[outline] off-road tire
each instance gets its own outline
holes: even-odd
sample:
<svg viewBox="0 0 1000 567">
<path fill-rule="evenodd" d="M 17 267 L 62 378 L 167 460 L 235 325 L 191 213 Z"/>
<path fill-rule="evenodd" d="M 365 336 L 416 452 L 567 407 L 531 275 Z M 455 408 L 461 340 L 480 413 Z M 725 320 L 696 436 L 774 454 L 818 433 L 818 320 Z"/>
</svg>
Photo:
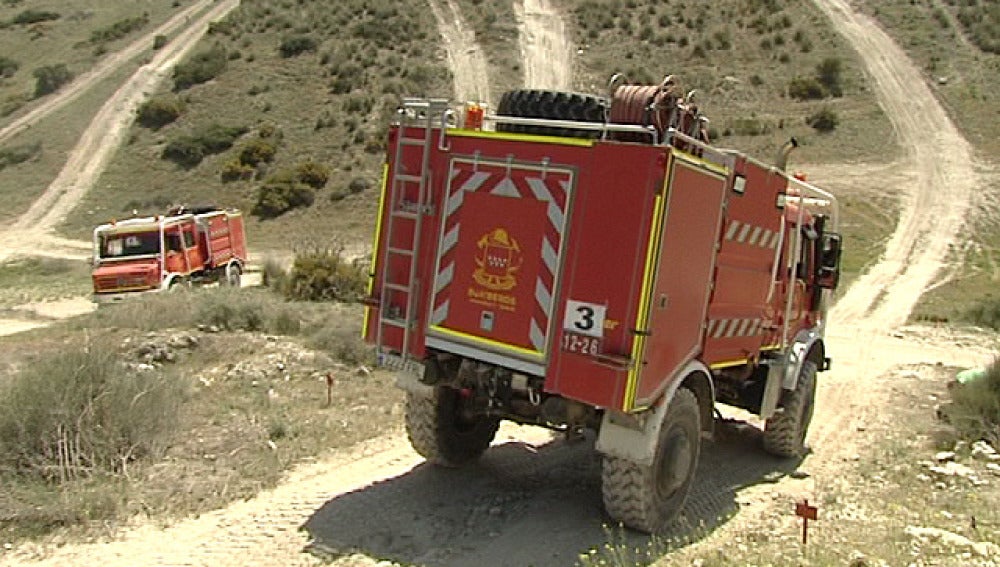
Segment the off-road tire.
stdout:
<svg viewBox="0 0 1000 567">
<path fill-rule="evenodd" d="M 413 448 L 430 462 L 443 466 L 458 467 L 478 459 L 490 445 L 499 427 L 499 419 L 482 416 L 470 418 L 462 416 L 459 405 L 461 401 L 457 390 L 445 387 L 436 387 L 431 395 L 408 392 L 405 418 L 407 433 Z"/>
<path fill-rule="evenodd" d="M 689 492 L 696 470 L 701 446 L 700 413 L 697 398 L 691 390 L 682 388 L 677 391 L 664 416 L 653 463 L 646 465 L 618 457 L 604 456 L 602 464 L 602 493 L 605 509 L 612 518 L 631 528 L 654 534 L 663 532 L 681 510 Z M 668 474 L 666 467 L 670 465 L 669 454 L 677 455 L 678 435 L 687 444 L 683 450 L 684 456 L 676 465 L 682 470 L 674 470 L 674 475 Z M 682 475 L 679 479 L 675 473 Z"/>
<path fill-rule="evenodd" d="M 606 98 L 593 95 L 558 91 L 522 89 L 508 91 L 503 94 L 498 105 L 496 114 L 501 116 L 578 121 L 583 122 L 604 123 L 609 104 Z M 599 131 L 541 126 L 532 126 L 497 123 L 496 131 L 552 136 L 595 139 L 601 136 Z"/>
<path fill-rule="evenodd" d="M 222 284 L 230 287 L 239 288 L 241 287 L 241 278 L 242 270 L 240 265 L 236 264 L 232 264 L 226 267 L 222 281 Z"/>
<path fill-rule="evenodd" d="M 795 390 L 783 391 L 777 412 L 770 418 L 766 420 L 763 441 L 765 451 L 779 457 L 789 458 L 803 456 L 806 451 L 805 438 L 813 412 L 815 398 L 817 365 L 812 361 L 805 361 L 802 367 Z"/>
</svg>

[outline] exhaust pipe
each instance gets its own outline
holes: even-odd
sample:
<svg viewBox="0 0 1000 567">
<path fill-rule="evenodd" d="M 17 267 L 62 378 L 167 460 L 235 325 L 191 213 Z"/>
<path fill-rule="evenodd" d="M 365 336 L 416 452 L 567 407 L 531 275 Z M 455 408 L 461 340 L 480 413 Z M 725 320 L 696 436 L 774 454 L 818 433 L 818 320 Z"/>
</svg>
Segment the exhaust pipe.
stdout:
<svg viewBox="0 0 1000 567">
<path fill-rule="evenodd" d="M 779 150 L 776 162 L 777 169 L 784 171 L 786 167 L 789 155 L 794 149 L 798 147 L 798 141 L 792 136 Z"/>
</svg>

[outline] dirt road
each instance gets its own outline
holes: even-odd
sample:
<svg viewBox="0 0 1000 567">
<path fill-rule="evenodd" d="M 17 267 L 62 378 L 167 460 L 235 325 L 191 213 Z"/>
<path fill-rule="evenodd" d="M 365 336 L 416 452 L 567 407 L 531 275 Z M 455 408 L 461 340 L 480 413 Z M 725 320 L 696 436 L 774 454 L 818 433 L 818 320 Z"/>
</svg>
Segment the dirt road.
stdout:
<svg viewBox="0 0 1000 567">
<path fill-rule="evenodd" d="M 376 440 L 296 470 L 278 488 L 220 511 L 178 523 L 164 530 L 145 525 L 125 532 L 118 542 L 58 546 L 23 545 L 0 557 L 2 565 L 102 564 L 108 567 L 128 565 L 314 565 L 321 560 L 301 552 L 308 546 L 340 556 L 335 565 L 376 565 L 379 559 L 438 565 L 573 565 L 579 553 L 608 541 L 600 508 L 598 463 L 589 443 L 547 442 L 547 433 L 520 428 L 504 430 L 503 444 L 489 452 L 481 464 L 466 470 L 435 470 L 421 464 L 401 434 Z M 893 329 L 903 322 L 922 291 L 940 271 L 950 244 L 955 243 L 976 184 L 969 148 L 930 93 L 913 64 L 870 19 L 854 14 L 842 0 L 815 1 L 856 47 L 908 157 L 898 167 L 911 169 L 914 180 L 903 197 L 901 220 L 883 259 L 846 294 L 832 315 L 830 349 L 836 360 L 833 371 L 823 375 L 810 441 L 815 450 L 802 464 L 812 476 L 798 485 L 782 481 L 763 489 L 756 485 L 797 465 L 761 457 L 753 441 L 757 429 L 740 428 L 707 448 L 699 469 L 699 479 L 678 529 L 679 534 L 702 521 L 717 530 L 687 550 L 707 548 L 752 524 L 778 492 L 812 496 L 838 481 L 845 457 L 854 452 L 853 430 L 893 401 L 884 376 L 890 367 L 902 363 L 978 364 L 990 356 L 987 349 L 973 340 L 934 329 Z M 456 83 L 468 80 L 467 65 L 455 67 Z M 645 545 L 644 537 L 625 535 L 627 544 Z"/>
<path fill-rule="evenodd" d="M 519 40 L 524 70 L 524 86 L 528 88 L 564 90 L 569 90 L 572 85 L 572 45 L 562 17 L 549 0 L 524 0 L 514 3 L 515 14 L 519 30 Z"/>
<path fill-rule="evenodd" d="M 179 12 L 164 23 L 127 46 L 106 56 L 91 69 L 84 73 L 52 95 L 46 97 L 44 101 L 0 130 L 0 143 L 3 143 L 53 112 L 73 101 L 100 81 L 106 78 L 133 58 L 140 54 L 151 50 L 156 36 L 161 35 L 168 36 L 189 25 L 190 20 L 216 0 L 199 0 Z"/>
<path fill-rule="evenodd" d="M 487 71 L 487 65 L 483 50 L 475 40 L 475 34 L 464 22 L 459 8 L 453 0 L 429 0 L 429 5 L 436 20 L 443 39 L 449 65 L 453 75 L 455 101 L 476 101 L 490 103 L 491 91 Z"/>
<path fill-rule="evenodd" d="M 180 27 L 185 26 L 173 40 L 156 52 L 151 61 L 136 71 L 101 108 L 70 153 L 62 170 L 41 196 L 7 228 L 0 230 L 0 240 L 6 244 L 0 250 L 0 264 L 21 254 L 83 260 L 91 255 L 91 243 L 58 237 L 53 231 L 96 181 L 119 146 L 135 116 L 135 110 L 170 72 L 175 64 L 194 47 L 212 22 L 220 19 L 239 4 L 239 0 L 206 0 L 191 6 L 143 38 L 125 48 L 124 53 L 112 56 L 102 62 L 101 68 L 82 77 L 45 103 L 3 130 L 0 137 L 11 135 L 70 101 L 113 70 L 126 62 L 140 50 L 150 49 L 153 36 L 159 33 L 174 32 Z M 0 335 L 39 326 L 39 320 L 0 319 Z M 77 311 L 69 310 L 59 316 L 69 316 Z M 190 21 L 191 15 L 200 14 L 197 19 Z"/>
</svg>

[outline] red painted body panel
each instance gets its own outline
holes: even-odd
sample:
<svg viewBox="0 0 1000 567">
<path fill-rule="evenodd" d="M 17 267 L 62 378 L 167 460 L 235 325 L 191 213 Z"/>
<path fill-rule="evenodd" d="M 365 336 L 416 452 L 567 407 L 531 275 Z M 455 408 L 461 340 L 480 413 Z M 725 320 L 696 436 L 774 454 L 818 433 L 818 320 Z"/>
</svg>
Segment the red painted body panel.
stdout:
<svg viewBox="0 0 1000 567">
<path fill-rule="evenodd" d="M 629 410 L 651 405 L 685 364 L 695 358 L 708 365 L 745 364 L 780 337 L 775 332 L 784 309 L 784 275 L 774 264 L 789 255 L 783 211 L 777 200 L 787 184 L 783 177 L 758 164 L 736 156 L 728 168 L 664 146 L 616 142 L 599 142 L 449 130 L 444 147 L 438 146 L 438 129 L 423 172 L 423 145 L 405 144 L 398 163 L 388 163 L 371 289 L 375 291 L 366 314 L 366 339 L 391 352 L 403 352 L 403 328 L 379 324 L 380 314 L 398 315 L 410 305 L 416 315 L 405 354 L 422 361 L 431 351 L 444 351 L 544 378 L 544 391 L 597 406 Z M 417 221 L 392 211 L 421 211 L 419 245 L 413 256 L 388 250 L 413 248 Z M 400 127 L 390 129 L 388 156 L 396 156 Z M 428 180 L 426 200 L 418 204 L 420 174 Z M 406 128 L 406 139 L 423 138 L 423 128 Z M 408 284 L 408 292 L 384 284 Z M 415 260 L 415 280 L 406 281 Z M 810 320 L 803 312 L 800 325 Z"/>
<path fill-rule="evenodd" d="M 684 378 L 675 374 L 691 360 L 701 353 L 703 329 L 712 283 L 726 181 L 723 176 L 701 169 L 695 163 L 676 157 L 672 163 L 665 214 L 662 223 L 658 258 L 650 305 L 649 334 L 642 354 L 643 366 L 635 396 L 635 406 L 649 406 L 673 379 Z"/>
</svg>

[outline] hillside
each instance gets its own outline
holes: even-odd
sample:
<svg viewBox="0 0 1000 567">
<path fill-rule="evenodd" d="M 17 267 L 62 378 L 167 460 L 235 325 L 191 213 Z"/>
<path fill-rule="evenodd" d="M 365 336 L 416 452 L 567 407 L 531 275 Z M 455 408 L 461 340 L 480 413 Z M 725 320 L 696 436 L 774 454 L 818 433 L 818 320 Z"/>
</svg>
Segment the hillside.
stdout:
<svg viewBox="0 0 1000 567">
<path fill-rule="evenodd" d="M 449 95 L 448 74 L 434 21 L 429 12 L 392 9 L 392 4 L 302 2 L 285 9 L 280 3 L 246 2 L 206 38 L 202 52 L 224 52 L 225 66 L 212 80 L 174 93 L 168 83 L 156 97 L 178 98 L 185 108 L 176 121 L 157 130 L 135 125 L 129 140 L 90 195 L 67 222 L 66 234 L 83 238 L 93 224 L 137 209 L 153 212 L 173 202 L 212 202 L 252 210 L 260 186 L 274 173 L 310 159 L 329 168 L 329 181 L 315 193 L 313 205 L 250 225 L 252 245 L 259 250 L 284 249 L 334 241 L 368 242 L 381 160 L 381 135 L 401 94 Z M 811 163 L 848 160 L 889 161 L 880 138 L 869 133 L 890 131 L 850 51 L 810 4 L 725 1 L 711 9 L 668 2 L 562 2 L 577 47 L 575 84 L 580 91 L 601 92 L 611 73 L 622 71 L 634 81 L 658 81 L 667 73 L 676 74 L 685 88 L 695 89 L 719 142 L 769 160 L 777 147 L 790 136 L 797 136 L 804 146 L 794 160 Z M 516 16 L 508 6 L 470 1 L 457 2 L 488 56 L 494 99 L 520 82 Z M 166 145 L 184 135 L 195 134 L 214 123 L 244 131 L 232 148 L 204 158 L 198 165 L 183 167 L 161 158 Z M 801 102 L 787 97 L 790 80 L 815 76 L 817 65 L 831 57 L 840 62 L 839 96 Z M 262 129 L 276 132 L 274 160 L 242 174 L 253 178 L 223 182 L 223 170 Z M 804 123 L 809 116 L 827 107 L 840 118 L 835 132 L 823 135 Z M 295 55 L 283 56 L 281 44 L 302 37 L 310 46 Z M 887 226 L 865 226 L 863 238 L 877 242 Z"/>
</svg>

